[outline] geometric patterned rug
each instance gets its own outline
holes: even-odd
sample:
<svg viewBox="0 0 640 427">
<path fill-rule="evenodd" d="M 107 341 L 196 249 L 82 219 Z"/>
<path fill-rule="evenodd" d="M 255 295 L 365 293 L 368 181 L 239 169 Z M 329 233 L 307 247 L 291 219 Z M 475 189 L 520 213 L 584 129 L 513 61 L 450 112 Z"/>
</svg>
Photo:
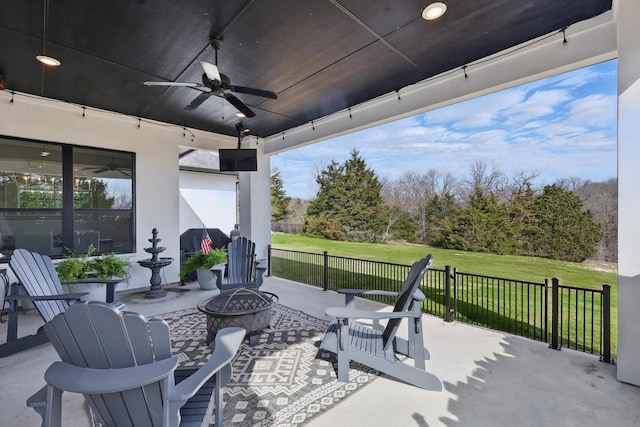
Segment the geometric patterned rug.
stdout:
<svg viewBox="0 0 640 427">
<path fill-rule="evenodd" d="M 269 426 L 286 427 L 303 426 L 316 416 L 342 401 L 375 379 L 379 372 L 351 361 L 349 383 L 337 382 L 335 354 L 319 350 L 318 346 L 328 326 L 328 322 L 276 303 L 272 310 L 271 326 L 259 336 L 256 345 L 252 347 L 246 338 L 233 362 L 233 376 L 225 389 L 224 426 L 265 427 Z M 206 316 L 195 308 L 157 316 L 170 324 L 173 354 L 180 356 L 181 366 L 197 366 L 203 364 L 211 354 L 211 347 L 205 344 L 206 334 Z"/>
</svg>

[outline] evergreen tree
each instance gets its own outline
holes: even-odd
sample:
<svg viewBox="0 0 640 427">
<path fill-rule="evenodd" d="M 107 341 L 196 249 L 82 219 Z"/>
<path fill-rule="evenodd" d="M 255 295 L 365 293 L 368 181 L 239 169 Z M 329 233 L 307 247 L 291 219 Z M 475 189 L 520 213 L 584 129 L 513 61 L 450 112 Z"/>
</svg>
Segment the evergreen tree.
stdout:
<svg viewBox="0 0 640 427">
<path fill-rule="evenodd" d="M 478 252 L 488 252 L 498 254 L 513 254 L 517 252 L 513 243 L 511 222 L 509 218 L 507 206 L 500 203 L 497 196 L 493 193 L 484 193 L 480 187 L 476 187 L 469 199 L 468 207 L 461 209 L 455 209 L 450 217 L 445 223 L 445 232 L 443 246 L 447 248 Z"/>
<path fill-rule="evenodd" d="M 281 177 L 279 169 L 273 169 L 271 176 L 271 218 L 272 222 L 281 222 L 288 218 L 290 214 L 289 205 L 291 198 L 286 196 L 284 189 L 284 183 Z"/>
<path fill-rule="evenodd" d="M 407 212 L 402 212 L 398 206 L 395 206 L 391 209 L 398 209 L 399 211 L 398 218 L 390 229 L 391 235 L 396 239 L 402 240 L 406 241 L 410 243 L 414 243 L 417 241 L 416 234 L 417 229 L 416 224 L 415 218 Z"/>
<path fill-rule="evenodd" d="M 602 237 L 601 227 L 593 221 L 593 217 L 590 211 L 583 211 L 582 201 L 577 195 L 556 185 L 545 186 L 542 194 L 538 196 L 533 204 L 533 209 L 537 222 L 537 227 L 531 239 L 533 251 L 535 256 L 574 262 L 581 262 L 595 254 L 597 244 Z"/>
<path fill-rule="evenodd" d="M 342 164 L 332 161 L 316 178 L 319 188 L 316 198 L 311 202 L 307 211 L 303 233 L 315 236 L 332 236 L 357 241 L 377 241 L 384 230 L 386 221 L 383 200 L 381 193 L 382 185 L 372 169 L 368 168 L 365 161 L 359 155 L 358 151 L 352 150 L 351 157 Z M 331 232 L 325 232 L 322 227 L 329 227 Z M 339 226 L 340 232 L 335 228 Z"/>
</svg>

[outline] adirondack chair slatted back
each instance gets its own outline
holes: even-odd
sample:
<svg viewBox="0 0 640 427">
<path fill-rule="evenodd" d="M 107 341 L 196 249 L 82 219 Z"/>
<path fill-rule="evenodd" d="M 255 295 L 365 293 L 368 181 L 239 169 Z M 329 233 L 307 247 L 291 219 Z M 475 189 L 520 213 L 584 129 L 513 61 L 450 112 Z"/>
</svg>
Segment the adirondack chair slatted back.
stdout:
<svg viewBox="0 0 640 427">
<path fill-rule="evenodd" d="M 430 266 L 433 258 L 431 254 L 418 261 L 413 264 L 405 281 L 401 292 L 392 311 L 397 312 L 404 312 L 408 311 L 412 308 L 414 292 L 418 289 L 423 277 Z M 396 334 L 401 323 L 402 319 L 390 319 L 387 324 L 383 333 L 383 343 L 386 351 L 392 344 L 392 339 Z"/>
<path fill-rule="evenodd" d="M 82 302 L 74 305 L 64 314 L 56 317 L 44 326 L 46 333 L 62 361 L 76 366 L 99 369 L 133 367 L 172 357 L 168 324 L 160 319 L 146 320 L 141 314 L 130 312 L 120 313 L 111 306 L 93 302 Z M 121 392 L 97 395 L 84 395 L 102 422 L 106 426 L 161 426 L 163 421 L 163 393 L 162 381 L 138 388 Z"/>
<path fill-rule="evenodd" d="M 16 249 L 13 253 L 10 262 L 10 266 L 25 289 L 30 296 L 45 296 L 58 295 L 66 293 L 63 289 L 52 262 L 48 256 L 40 254 L 23 249 Z M 45 301 L 34 301 L 35 306 L 45 321 L 50 321 L 55 315 L 66 311 L 69 306 L 68 301 L 58 300 L 49 300 Z"/>
<path fill-rule="evenodd" d="M 255 243 L 244 237 L 240 237 L 229 243 L 227 247 L 228 259 L 228 279 L 229 283 L 248 283 L 253 282 L 255 261 Z"/>
</svg>

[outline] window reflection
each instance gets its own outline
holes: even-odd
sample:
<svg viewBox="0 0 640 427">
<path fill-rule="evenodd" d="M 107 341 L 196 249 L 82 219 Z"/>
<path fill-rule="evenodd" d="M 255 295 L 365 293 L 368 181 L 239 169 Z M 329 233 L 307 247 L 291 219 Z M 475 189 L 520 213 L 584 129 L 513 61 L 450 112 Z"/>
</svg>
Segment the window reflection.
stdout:
<svg viewBox="0 0 640 427">
<path fill-rule="evenodd" d="M 95 253 L 120 252 L 133 252 L 134 195 L 133 190 L 134 153 L 129 153 L 45 143 L 0 137 L 0 253 L 5 257 L 0 260 L 6 261 L 15 248 L 23 248 L 52 256 L 61 256 L 65 253 L 86 253 L 90 245 L 94 247 Z M 65 207 L 63 194 L 73 193 L 72 203 Z M 68 182 L 64 182 L 63 176 L 74 177 Z M 64 222 L 64 218 L 73 218 L 72 222 Z"/>
</svg>

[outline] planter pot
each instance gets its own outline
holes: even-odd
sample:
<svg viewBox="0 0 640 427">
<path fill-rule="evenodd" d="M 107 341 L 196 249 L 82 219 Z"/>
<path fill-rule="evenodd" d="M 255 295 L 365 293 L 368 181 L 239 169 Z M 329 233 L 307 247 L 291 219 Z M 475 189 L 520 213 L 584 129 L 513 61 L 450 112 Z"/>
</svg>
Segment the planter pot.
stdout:
<svg viewBox="0 0 640 427">
<path fill-rule="evenodd" d="M 221 284 L 222 278 L 222 274 L 224 270 L 224 264 L 215 265 L 211 270 L 203 268 L 197 269 L 196 273 L 198 282 L 201 288 L 207 290 L 218 289 Z"/>
<path fill-rule="evenodd" d="M 82 299 L 85 301 L 106 301 L 106 293 L 105 284 L 92 284 L 81 283 L 73 285 L 73 291 L 70 287 L 68 291 L 70 293 L 82 293 L 87 292 L 88 294 Z"/>
</svg>

